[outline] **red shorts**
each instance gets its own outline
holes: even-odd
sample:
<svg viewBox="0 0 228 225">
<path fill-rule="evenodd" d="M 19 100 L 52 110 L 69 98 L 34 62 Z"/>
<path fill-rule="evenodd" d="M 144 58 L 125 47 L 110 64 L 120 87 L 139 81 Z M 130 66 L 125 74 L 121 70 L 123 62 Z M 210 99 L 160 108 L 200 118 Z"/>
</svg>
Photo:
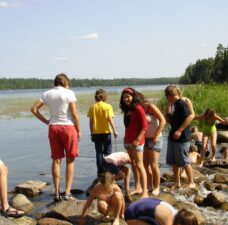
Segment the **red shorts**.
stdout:
<svg viewBox="0 0 228 225">
<path fill-rule="evenodd" d="M 66 125 L 50 125 L 48 134 L 51 150 L 51 158 L 54 159 L 59 159 L 63 158 L 66 153 L 66 158 L 74 158 L 78 157 L 78 147 L 77 132 L 75 127 L 74 126 Z"/>
</svg>

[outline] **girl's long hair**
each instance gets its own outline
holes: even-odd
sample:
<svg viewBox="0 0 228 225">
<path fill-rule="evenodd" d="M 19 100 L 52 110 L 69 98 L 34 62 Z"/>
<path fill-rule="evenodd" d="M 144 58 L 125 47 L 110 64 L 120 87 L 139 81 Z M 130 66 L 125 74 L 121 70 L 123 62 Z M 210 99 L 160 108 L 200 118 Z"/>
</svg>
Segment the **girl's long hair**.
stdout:
<svg viewBox="0 0 228 225">
<path fill-rule="evenodd" d="M 130 110 L 134 110 L 137 104 L 143 105 L 142 104 L 144 100 L 144 98 L 143 94 L 130 87 L 123 89 L 120 99 L 120 103 L 119 106 L 123 113 L 125 113 L 129 111 Z M 131 103 L 130 106 L 126 105 L 123 99 L 123 95 L 126 93 L 132 96 L 133 98 Z"/>
<path fill-rule="evenodd" d="M 209 108 L 207 108 L 204 114 L 205 119 L 210 121 L 214 120 L 215 116 L 215 114 L 214 110 L 213 110 Z"/>
</svg>

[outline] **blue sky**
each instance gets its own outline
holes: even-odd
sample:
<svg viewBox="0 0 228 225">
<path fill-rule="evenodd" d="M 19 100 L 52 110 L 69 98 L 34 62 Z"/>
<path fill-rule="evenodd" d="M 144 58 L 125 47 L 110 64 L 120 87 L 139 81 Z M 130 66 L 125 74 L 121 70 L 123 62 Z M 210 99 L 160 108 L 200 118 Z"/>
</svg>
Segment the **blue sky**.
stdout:
<svg viewBox="0 0 228 225">
<path fill-rule="evenodd" d="M 228 0 L 222 0 L 132 0 L 24 0 L 0 1 L 0 76 L 9 78 L 18 77 L 27 78 L 31 77 L 52 79 L 57 73 L 64 72 L 72 78 L 140 78 L 173 77 L 182 75 L 189 64 L 203 58 L 214 57 L 219 43 L 228 46 Z"/>
</svg>

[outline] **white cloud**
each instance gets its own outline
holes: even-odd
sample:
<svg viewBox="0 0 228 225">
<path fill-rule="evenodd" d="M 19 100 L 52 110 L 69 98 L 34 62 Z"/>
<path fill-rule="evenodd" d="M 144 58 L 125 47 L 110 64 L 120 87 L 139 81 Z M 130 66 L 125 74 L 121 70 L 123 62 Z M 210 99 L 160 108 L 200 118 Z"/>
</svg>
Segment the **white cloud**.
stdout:
<svg viewBox="0 0 228 225">
<path fill-rule="evenodd" d="M 13 3 L 12 4 L 5 2 L 0 2 L 0 8 L 6 8 L 17 7 L 18 5 L 19 4 Z"/>
<path fill-rule="evenodd" d="M 99 37 L 97 33 L 91 33 L 89 34 L 88 34 L 80 36 L 76 36 L 70 37 L 74 40 L 97 40 Z"/>
<path fill-rule="evenodd" d="M 55 60 L 60 61 L 68 61 L 70 59 L 68 57 L 62 56 L 60 57 L 55 57 Z"/>
</svg>

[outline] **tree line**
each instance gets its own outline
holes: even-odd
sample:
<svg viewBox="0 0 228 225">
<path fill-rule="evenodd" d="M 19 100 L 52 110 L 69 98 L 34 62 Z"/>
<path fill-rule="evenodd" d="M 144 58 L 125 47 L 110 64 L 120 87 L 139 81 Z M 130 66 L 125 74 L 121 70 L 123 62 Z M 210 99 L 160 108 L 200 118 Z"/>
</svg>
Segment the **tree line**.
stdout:
<svg viewBox="0 0 228 225">
<path fill-rule="evenodd" d="M 109 79 L 101 79 L 97 78 L 89 79 L 80 79 L 72 78 L 71 81 L 71 87 L 78 87 L 107 86 L 123 86 L 144 85 L 159 85 L 172 84 L 176 84 L 180 81 L 178 77 L 167 78 L 163 77 L 161 78 L 153 78 L 149 79 L 137 78 L 131 78 Z M 0 90 L 7 90 L 12 89 L 10 90 L 21 89 L 47 89 L 53 87 L 53 79 L 47 79 L 27 78 L 29 79 L 23 78 L 6 78 L 2 77 L 4 78 L 0 78 Z"/>
<path fill-rule="evenodd" d="M 206 83 L 210 83 L 214 82 L 217 83 L 221 83 L 228 82 L 228 45 L 225 49 L 222 44 L 219 44 L 216 53 L 215 58 L 202 59 L 198 59 L 195 64 L 191 64 L 186 68 L 185 72 L 180 78 L 180 84 L 187 84 Z"/>
</svg>

